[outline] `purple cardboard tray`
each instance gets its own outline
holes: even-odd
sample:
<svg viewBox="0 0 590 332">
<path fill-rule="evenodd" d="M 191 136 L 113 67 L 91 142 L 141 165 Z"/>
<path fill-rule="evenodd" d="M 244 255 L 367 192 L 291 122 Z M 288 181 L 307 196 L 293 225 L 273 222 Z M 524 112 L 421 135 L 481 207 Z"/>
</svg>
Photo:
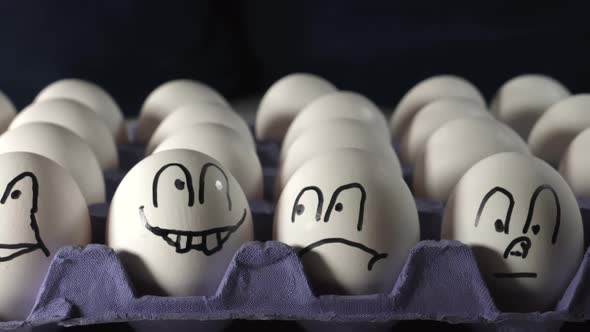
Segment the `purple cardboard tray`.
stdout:
<svg viewBox="0 0 590 332">
<path fill-rule="evenodd" d="M 498 324 L 509 327 L 538 329 L 539 326 L 551 326 L 566 321 L 578 321 L 590 319 L 590 298 L 587 291 L 590 286 L 590 251 L 586 252 L 582 263 L 574 278 L 553 311 L 528 313 L 503 313 L 497 309 L 481 276 L 470 248 L 456 241 L 421 241 L 413 249 L 391 293 L 360 296 L 337 296 L 331 295 L 315 296 L 307 281 L 302 264 L 293 248 L 279 242 L 248 242 L 235 254 L 215 295 L 208 297 L 201 296 L 181 297 L 137 296 L 115 252 L 106 246 L 95 244 L 84 247 L 64 247 L 56 254 L 41 288 L 34 309 L 26 321 L 0 322 L 0 329 L 11 329 L 29 325 L 35 326 L 53 322 L 68 326 L 144 320 L 199 321 L 238 319 L 320 321 L 337 323 L 384 322 L 403 320 L 430 320 L 481 325 Z"/>
</svg>

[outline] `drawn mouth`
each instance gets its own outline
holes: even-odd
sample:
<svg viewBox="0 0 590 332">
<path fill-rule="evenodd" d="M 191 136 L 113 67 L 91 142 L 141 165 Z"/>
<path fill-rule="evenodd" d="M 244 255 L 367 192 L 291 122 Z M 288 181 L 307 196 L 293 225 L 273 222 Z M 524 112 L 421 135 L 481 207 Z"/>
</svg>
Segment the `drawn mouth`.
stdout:
<svg viewBox="0 0 590 332">
<path fill-rule="evenodd" d="M 525 273 L 522 272 L 518 273 L 493 273 L 493 276 L 497 278 L 535 278 L 537 277 L 537 273 Z"/>
<path fill-rule="evenodd" d="M 150 225 L 144 213 L 144 206 L 140 206 L 139 211 L 140 218 L 147 229 L 155 235 L 160 237 L 169 245 L 175 248 L 177 253 L 186 253 L 192 250 L 200 251 L 209 256 L 219 251 L 223 248 L 223 244 L 228 240 L 231 234 L 237 231 L 240 226 L 244 223 L 246 216 L 246 210 L 245 208 L 240 219 L 235 225 L 213 228 L 201 231 L 185 231 L 162 228 Z"/>
<path fill-rule="evenodd" d="M 342 244 L 359 249 L 373 256 L 369 261 L 367 266 L 369 271 L 371 271 L 375 263 L 380 260 L 387 258 L 388 254 L 384 253 L 379 253 L 375 250 L 368 247 L 360 243 L 341 238 L 327 238 L 315 242 L 311 244 L 300 250 L 298 254 L 300 258 L 312 250 L 323 245 L 330 244 L 338 243 Z"/>
<path fill-rule="evenodd" d="M 40 245 L 36 243 L 20 243 L 18 244 L 0 244 L 0 262 L 8 261 L 14 258 L 24 254 L 32 252 L 36 250 L 41 249 Z"/>
</svg>

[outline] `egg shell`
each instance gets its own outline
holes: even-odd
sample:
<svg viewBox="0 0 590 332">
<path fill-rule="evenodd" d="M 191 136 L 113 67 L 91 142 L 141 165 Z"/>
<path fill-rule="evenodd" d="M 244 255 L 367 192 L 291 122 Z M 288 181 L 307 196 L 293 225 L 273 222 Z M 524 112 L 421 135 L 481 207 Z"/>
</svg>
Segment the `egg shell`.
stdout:
<svg viewBox="0 0 590 332">
<path fill-rule="evenodd" d="M 243 140 L 248 143 L 251 149 L 255 151 L 255 143 L 251 132 L 245 120 L 237 113 L 225 105 L 202 102 L 184 105 L 178 108 L 163 120 L 153 133 L 146 147 L 146 154 L 152 153 L 155 148 L 168 137 L 187 127 L 197 124 L 204 123 L 214 123 L 224 125 L 234 129 L 241 135 Z"/>
<path fill-rule="evenodd" d="M 414 194 L 419 197 L 441 202 L 445 202 L 456 184 L 467 170 L 479 161 L 491 155 L 502 152 L 517 152 L 530 154 L 527 146 L 520 136 L 509 127 L 497 121 L 485 118 L 471 117 L 454 120 L 447 123 L 434 132 L 426 143 L 423 154 L 418 157 L 414 170 L 413 184 Z"/>
<path fill-rule="evenodd" d="M 25 152 L 11 152 L 0 155 L 0 164 L 2 168 L 0 175 L 0 187 L 2 191 L 2 199 L 0 207 L 0 217 L 4 229 L 0 234 L 0 280 L 4 286 L 0 288 L 0 317 L 3 321 L 24 320 L 30 313 L 54 255 L 62 247 L 70 245 L 84 245 L 90 243 L 91 231 L 87 206 L 80 190 L 71 175 L 64 169 L 52 161 L 39 155 Z"/>
<path fill-rule="evenodd" d="M 498 120 L 505 123 L 515 130 L 523 139 L 527 139 L 533 126 L 546 110 L 559 101 L 570 96 L 569 90 L 558 81 L 548 76 L 536 74 L 527 74 L 518 76 L 504 83 L 496 93 L 492 100 L 490 107 L 492 112 Z"/>
<path fill-rule="evenodd" d="M 201 123 L 183 129 L 164 140 L 153 152 L 156 153 L 163 151 L 175 149 L 185 149 L 198 151 L 207 155 L 220 162 L 222 166 L 229 170 L 239 183 L 249 201 L 253 201 L 262 199 L 264 184 L 262 168 L 261 164 L 255 152 L 250 149 L 250 145 L 244 140 L 240 134 L 233 129 L 223 125 L 212 123 Z"/>
<path fill-rule="evenodd" d="M 0 153 L 19 151 L 35 153 L 51 159 L 68 171 L 76 181 L 89 205 L 105 202 L 105 185 L 103 175 L 98 161 L 88 144 L 81 138 L 66 128 L 49 123 L 29 123 L 5 132 L 0 138 Z"/>
<path fill-rule="evenodd" d="M 486 117 L 492 119 L 492 115 L 487 110 L 477 103 L 468 99 L 460 98 L 444 98 L 431 102 L 418 111 L 412 120 L 404 134 L 400 140 L 399 151 L 399 158 L 403 165 L 414 165 L 418 155 L 422 154 L 426 143 L 431 134 L 447 122 L 464 117 Z"/>
<path fill-rule="evenodd" d="M 502 153 L 488 157 L 476 164 L 461 178 L 449 200 L 444 213 L 442 228 L 442 238 L 458 240 L 472 247 L 482 274 L 498 307 L 505 311 L 527 312 L 552 310 L 564 293 L 580 264 L 583 254 L 583 231 L 581 215 L 574 195 L 561 176 L 549 165 L 533 156 L 516 153 Z"/>
<path fill-rule="evenodd" d="M 142 294 L 151 294 L 173 296 L 210 295 L 214 294 L 234 254 L 241 245 L 253 239 L 253 227 L 250 209 L 246 197 L 234 177 L 214 159 L 199 152 L 188 150 L 167 150 L 148 156 L 130 170 L 116 190 L 109 211 L 107 223 L 107 244 L 117 252 L 136 289 Z"/>
<path fill-rule="evenodd" d="M 57 98 L 42 101 L 32 104 L 21 111 L 11 123 L 10 130 L 26 124 L 33 123 L 51 123 L 65 128 L 73 132 L 79 136 L 90 146 L 103 170 L 109 170 L 118 168 L 118 157 L 116 145 L 111 133 L 108 128 L 96 113 L 86 106 L 71 99 Z"/>
<path fill-rule="evenodd" d="M 398 142 L 403 136 L 408 125 L 416 113 L 423 107 L 431 102 L 441 98 L 463 98 L 471 100 L 485 108 L 485 100 L 477 88 L 471 83 L 463 78 L 451 75 L 439 75 L 427 79 L 420 82 L 407 92 L 400 101 L 396 107 L 390 119 L 390 130 L 393 142 Z"/>
<path fill-rule="evenodd" d="M 590 126 L 590 94 L 578 94 L 559 101 L 551 107 L 541 116 L 532 129 L 528 139 L 528 143 L 531 151 L 534 155 L 544 160 L 552 166 L 557 167 L 571 141 L 582 131 Z"/>
<path fill-rule="evenodd" d="M 150 93 L 144 102 L 141 109 L 138 122 L 137 135 L 138 142 L 146 144 L 150 139 L 154 131 L 162 121 L 165 118 L 179 107 L 189 104 L 207 102 L 229 107 L 228 102 L 222 97 L 220 93 L 205 84 L 194 80 L 184 79 L 178 79 L 163 83 Z"/>
<path fill-rule="evenodd" d="M 350 147 L 362 149 L 370 151 L 388 162 L 390 171 L 397 176 L 401 176 L 402 173 L 400 164 L 394 151 L 390 144 L 374 131 L 372 126 L 360 121 L 352 119 L 335 119 L 332 121 L 322 122 L 320 125 L 310 128 L 301 134 L 293 143 L 285 154 L 284 159 L 279 161 L 279 166 L 278 175 L 276 179 L 276 192 L 279 194 L 280 190 L 296 170 L 307 161 L 313 158 L 321 155 L 333 149 Z"/>
<path fill-rule="evenodd" d="M 307 275 L 316 294 L 339 294 L 354 295 L 390 292 L 411 248 L 419 241 L 419 226 L 416 206 L 408 187 L 399 175 L 391 172 L 390 164 L 369 152 L 358 149 L 337 149 L 306 162 L 291 178 L 281 194 L 276 207 L 273 233 L 274 239 L 292 246 L 299 252 Z"/>
<path fill-rule="evenodd" d="M 323 95 L 330 93 L 335 92 L 336 88 L 329 82 L 315 75 L 304 73 L 295 73 L 286 76 L 277 81 L 267 90 L 260 103 L 256 116 L 255 134 L 258 141 L 264 141 L 281 142 L 283 139 L 291 123 L 296 116 L 304 107 L 317 98 Z"/>
<path fill-rule="evenodd" d="M 590 173 L 587 171 L 590 170 L 590 154 L 588 154 L 588 146 L 590 146 L 590 128 L 579 133 L 568 147 L 560 163 L 559 168 L 560 173 L 571 188 L 577 197 L 590 198 Z"/>
<path fill-rule="evenodd" d="M 89 107 L 98 114 L 100 118 L 104 121 L 117 143 L 127 143 L 128 139 L 123 114 L 113 97 L 105 90 L 94 83 L 88 81 L 77 79 L 62 79 L 50 84 L 41 91 L 36 97 L 34 102 L 57 98 L 66 98 L 75 100 Z"/>
<path fill-rule="evenodd" d="M 297 137 L 308 128 L 314 126 L 323 121 L 330 121 L 337 118 L 347 118 L 362 121 L 372 125 L 376 131 L 383 135 L 384 139 L 389 139 L 389 132 L 385 117 L 382 112 L 373 102 L 363 95 L 354 92 L 346 91 L 337 91 L 317 98 L 302 109 L 300 113 L 296 116 L 289 127 L 282 143 L 281 151 L 287 151 L 290 146 Z"/>
<path fill-rule="evenodd" d="M 13 104 L 7 96 L 0 90 L 0 133 L 4 132 L 8 127 L 13 119 L 16 115 L 16 110 Z"/>
</svg>

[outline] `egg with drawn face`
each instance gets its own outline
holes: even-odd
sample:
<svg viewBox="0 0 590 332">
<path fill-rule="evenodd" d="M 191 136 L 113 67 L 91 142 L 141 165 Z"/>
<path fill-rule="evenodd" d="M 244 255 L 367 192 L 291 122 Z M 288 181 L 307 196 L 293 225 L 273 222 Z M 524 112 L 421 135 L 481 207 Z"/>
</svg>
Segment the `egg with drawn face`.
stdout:
<svg viewBox="0 0 590 332">
<path fill-rule="evenodd" d="M 36 154 L 25 152 L 12 152 L 0 155 L 0 163 L 2 167 L 0 174 L 0 219 L 3 227 L 0 236 L 0 280 L 3 285 L 0 289 L 0 318 L 4 321 L 25 319 L 32 310 L 37 294 L 46 275 L 53 257 L 60 248 L 69 245 L 84 245 L 90 242 L 91 234 L 88 210 L 83 196 L 75 181 L 67 171 L 51 160 Z"/>
<path fill-rule="evenodd" d="M 297 249 L 314 292 L 321 294 L 354 294 L 387 293 L 391 290 L 411 248 L 419 241 L 419 226 L 416 205 L 408 188 L 401 176 L 392 172 L 388 163 L 363 150 L 351 148 L 333 150 L 307 162 L 293 175 L 283 190 L 277 203 L 274 222 L 274 239 L 285 243 Z"/>
<path fill-rule="evenodd" d="M 477 163 L 464 175 L 455 188 L 445 209 L 442 227 L 442 238 L 460 241 L 472 247 L 482 274 L 498 307 L 503 310 L 523 312 L 552 310 L 564 293 L 580 264 L 583 254 L 583 230 L 581 216 L 574 194 L 560 175 L 549 164 L 529 155 L 509 152 L 494 155 Z"/>
<path fill-rule="evenodd" d="M 216 160 L 199 152 L 179 149 L 163 151 L 147 157 L 130 170 L 116 190 L 110 207 L 107 225 L 107 242 L 118 254 L 135 287 L 143 294 L 150 294 L 174 296 L 213 295 L 217 288 L 232 258 L 241 245 L 253 239 L 253 227 L 250 209 L 245 195 L 234 177 Z"/>
</svg>

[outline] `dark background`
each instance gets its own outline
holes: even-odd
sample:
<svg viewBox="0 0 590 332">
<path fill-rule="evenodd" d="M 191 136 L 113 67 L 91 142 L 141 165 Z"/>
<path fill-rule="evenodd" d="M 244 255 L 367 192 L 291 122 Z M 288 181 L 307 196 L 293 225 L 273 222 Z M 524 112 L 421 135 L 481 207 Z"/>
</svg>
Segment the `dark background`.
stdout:
<svg viewBox="0 0 590 332">
<path fill-rule="evenodd" d="M 58 78 L 75 77 L 91 80 L 106 88 L 117 100 L 128 116 L 136 115 L 146 95 L 159 84 L 170 79 L 186 77 L 200 80 L 214 87 L 230 100 L 251 95 L 260 95 L 277 78 L 294 71 L 310 72 L 323 76 L 341 88 L 362 92 L 383 106 L 392 107 L 404 92 L 420 80 L 436 74 L 449 73 L 463 76 L 476 84 L 488 98 L 506 80 L 516 75 L 529 72 L 545 73 L 559 79 L 574 92 L 590 91 L 589 3 L 581 1 L 537 2 L 494 1 L 261 1 L 145 1 L 1 0 L 0 5 L 0 88 L 21 108 L 28 104 L 41 88 Z"/>
</svg>

